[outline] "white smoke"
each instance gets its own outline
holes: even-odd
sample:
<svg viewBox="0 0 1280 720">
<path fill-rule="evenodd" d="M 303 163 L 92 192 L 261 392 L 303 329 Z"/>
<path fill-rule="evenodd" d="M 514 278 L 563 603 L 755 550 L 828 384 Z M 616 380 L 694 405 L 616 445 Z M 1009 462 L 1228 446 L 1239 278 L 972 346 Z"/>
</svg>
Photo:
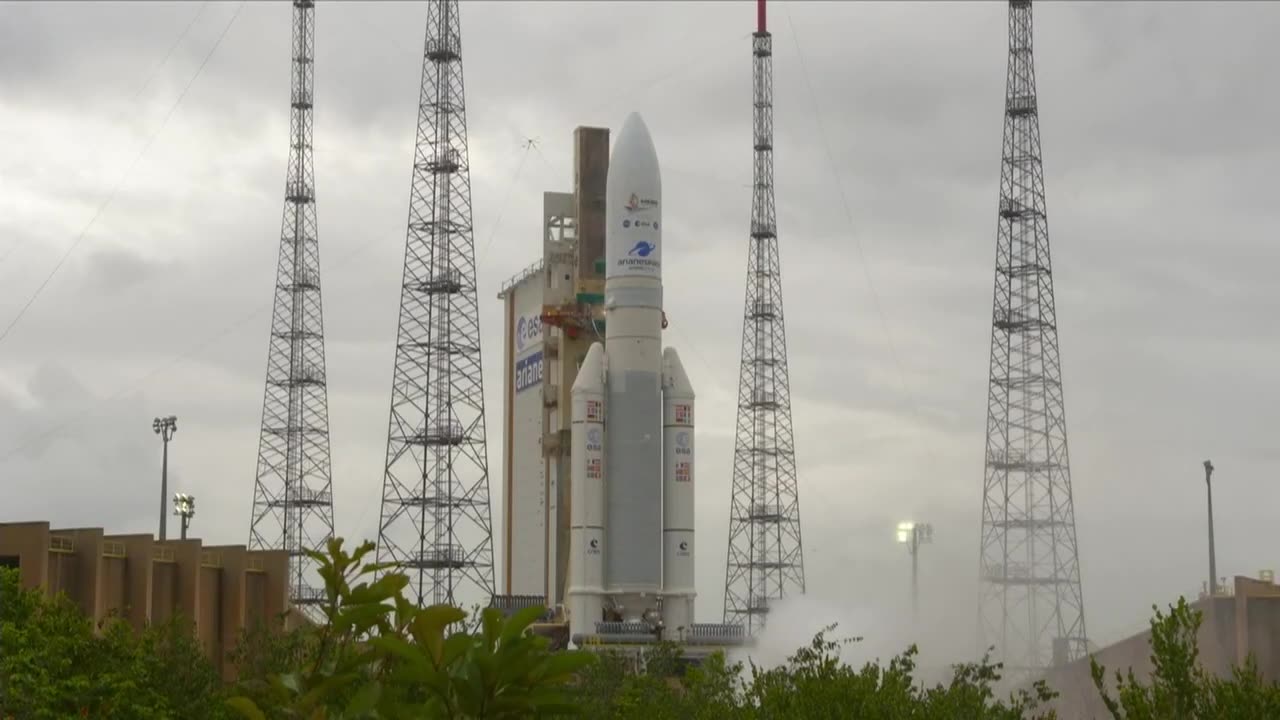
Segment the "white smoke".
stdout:
<svg viewBox="0 0 1280 720">
<path fill-rule="evenodd" d="M 743 662 L 745 673 L 751 662 L 765 670 L 783 665 L 799 648 L 808 646 L 816 634 L 834 623 L 836 627 L 826 633 L 826 639 L 841 642 L 840 657 L 845 664 L 857 669 L 870 662 L 886 667 L 892 658 L 903 653 L 914 642 L 918 647 L 916 679 L 930 685 L 950 679 L 953 664 L 973 659 L 962 653 L 956 634 L 948 630 L 946 621 L 939 617 L 929 618 L 922 612 L 920 627 L 912 630 L 910 607 L 881 611 L 806 594 L 772 601 L 767 626 L 758 633 L 752 646 L 733 650 L 728 655 L 729 662 Z"/>
<path fill-rule="evenodd" d="M 829 639 L 843 640 L 847 638 L 865 636 L 867 629 L 873 627 L 871 613 L 861 608 L 840 606 L 811 595 L 801 595 L 772 601 L 767 624 L 756 636 L 753 646 L 734 650 L 729 660 L 745 663 L 749 660 L 759 667 L 767 669 L 780 666 L 800 647 L 807 646 L 815 635 L 831 624 L 838 626 L 826 634 Z M 841 656 L 848 659 L 852 653 L 862 654 L 866 648 L 866 640 L 847 647 Z"/>
</svg>

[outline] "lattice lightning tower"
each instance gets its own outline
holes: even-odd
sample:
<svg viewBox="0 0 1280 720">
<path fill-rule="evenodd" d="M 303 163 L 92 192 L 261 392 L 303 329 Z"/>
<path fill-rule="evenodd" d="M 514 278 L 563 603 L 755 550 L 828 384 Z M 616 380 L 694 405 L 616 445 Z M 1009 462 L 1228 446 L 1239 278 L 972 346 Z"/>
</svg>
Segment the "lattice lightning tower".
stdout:
<svg viewBox="0 0 1280 720">
<path fill-rule="evenodd" d="M 724 607 L 724 622 L 744 625 L 750 635 L 764 625 L 770 601 L 804 591 L 805 586 L 778 243 L 776 234 L 773 168 L 772 65 L 771 35 L 766 29 L 764 0 L 758 0 L 758 31 L 753 33 L 754 139 L 754 183 L 746 287 Z"/>
<path fill-rule="evenodd" d="M 295 0 L 293 7 L 290 148 L 265 388 L 262 422 L 249 543 L 250 549 L 284 549 L 290 553 L 290 595 L 293 603 L 306 609 L 322 599 L 322 589 L 304 550 L 322 549 L 334 533 L 324 341 L 312 150 L 314 55 L 314 3 L 310 0 Z"/>
<path fill-rule="evenodd" d="M 998 222 L 980 569 L 982 584 L 978 626 L 983 647 L 992 646 L 1011 675 L 1036 672 L 1047 666 L 1082 657 L 1086 652 L 1086 636 L 1069 465 L 1032 54 L 1032 12 L 1030 0 L 1011 0 L 1009 7 L 1009 51 Z"/>
<path fill-rule="evenodd" d="M 393 378 L 378 552 L 379 562 L 398 562 L 411 579 L 408 591 L 419 605 L 488 603 L 494 589 L 492 537 L 480 344 L 458 0 L 429 1 L 415 156 L 413 168 L 395 365 Z"/>
</svg>

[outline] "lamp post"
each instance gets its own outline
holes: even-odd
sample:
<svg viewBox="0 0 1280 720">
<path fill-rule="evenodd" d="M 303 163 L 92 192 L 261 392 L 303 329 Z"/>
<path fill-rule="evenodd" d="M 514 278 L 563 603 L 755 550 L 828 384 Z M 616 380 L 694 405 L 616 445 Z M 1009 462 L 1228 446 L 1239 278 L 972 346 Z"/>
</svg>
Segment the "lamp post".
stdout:
<svg viewBox="0 0 1280 720">
<path fill-rule="evenodd" d="M 181 539 L 186 540 L 191 518 L 194 516 L 194 511 L 195 500 L 194 496 L 188 494 L 176 493 L 173 497 L 174 507 L 175 505 L 174 514 L 180 516 L 181 520 Z"/>
<path fill-rule="evenodd" d="M 169 416 L 162 418 L 155 418 L 153 422 L 153 429 L 156 434 L 160 435 L 163 442 L 162 481 L 160 508 L 160 515 L 159 538 L 163 542 L 166 538 L 166 522 L 167 518 L 166 505 L 168 497 L 167 488 L 167 448 L 169 443 L 176 431 L 176 416 Z"/>
<path fill-rule="evenodd" d="M 918 623 L 918 553 L 920 545 L 932 543 L 933 531 L 931 524 L 925 523 L 908 522 L 899 523 L 897 527 L 897 542 L 906 545 L 912 559 L 911 593 L 913 625 Z"/>
<path fill-rule="evenodd" d="M 1210 575 L 1209 592 L 1211 597 L 1217 594 L 1216 557 L 1214 539 L 1212 497 L 1211 478 L 1214 468 L 1210 460 L 1205 460 L 1203 464 L 1205 472 L 1206 487 L 1207 491 L 1208 533 L 1209 575 Z"/>
</svg>

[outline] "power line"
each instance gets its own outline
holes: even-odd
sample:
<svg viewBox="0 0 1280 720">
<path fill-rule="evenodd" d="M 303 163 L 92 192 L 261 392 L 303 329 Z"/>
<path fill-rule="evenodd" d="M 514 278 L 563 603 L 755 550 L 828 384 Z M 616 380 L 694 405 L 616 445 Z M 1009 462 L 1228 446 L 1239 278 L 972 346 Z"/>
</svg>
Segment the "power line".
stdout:
<svg viewBox="0 0 1280 720">
<path fill-rule="evenodd" d="M 233 322 L 220 331 L 156 366 L 135 382 L 94 404 L 99 405 L 113 401 L 143 385 L 160 373 L 202 351 L 239 329 L 251 320 L 270 310 L 272 305 L 266 304 Z M 484 250 L 486 254 L 496 234 L 506 207 L 509 203 L 509 196 L 520 176 L 530 150 L 536 152 L 543 163 L 551 170 L 563 170 L 563 167 L 557 168 L 546 158 L 538 143 L 525 143 L 525 152 L 511 181 L 496 221 Z M 12 446 L 0 454 L 0 464 L 7 462 L 23 450 L 44 439 L 54 435 L 67 428 L 76 426 L 89 418 L 78 414 L 77 418 L 52 426 L 43 432 L 20 444 Z M 4 340 L 69 255 L 80 242 L 97 217 L 114 196 L 115 191 L 81 233 L 72 247 L 68 250 L 50 275 L 0 336 L 0 341 Z M 710 54 L 710 50 L 719 49 L 729 44 L 727 39 L 724 43 L 708 48 L 708 53 L 703 53 L 639 86 L 640 90 L 647 90 L 696 65 L 705 61 Z M 166 117 L 165 123 L 195 80 L 227 33 L 245 3 L 242 1 L 228 24 L 223 30 L 214 46 L 209 52 Z M 681 336 L 682 344 L 692 350 L 701 364 L 709 368 L 702 355 L 686 335 L 676 329 L 677 334 Z M 339 265 L 355 257 L 372 245 L 372 240 L 355 248 L 345 257 L 339 261 Z M 596 107 L 596 110 L 606 108 L 634 95 L 634 91 L 626 95 L 621 95 Z M 190 28 L 189 24 L 166 55 L 166 59 Z M 732 40 L 739 41 L 747 36 L 735 36 Z M 692 175 L 697 174 L 676 169 L 675 172 L 685 172 Z M 403 50 L 406 46 L 402 43 L 396 42 Z M 139 158 L 135 158 L 134 166 L 141 157 L 141 152 Z M 714 178 L 723 182 L 728 182 L 721 178 Z M 160 67 L 167 61 L 161 60 Z M 716 378 L 713 372 L 711 378 Z"/>
<path fill-rule="evenodd" d="M 800 63 L 802 74 L 808 92 L 819 134 L 834 179 L 834 183 L 858 254 L 862 271 L 873 301 L 873 306 L 879 319 L 882 331 L 897 372 L 902 391 L 912 404 L 913 410 L 919 415 L 913 396 L 908 393 L 902 365 L 869 269 L 870 264 L 863 248 L 861 238 L 855 231 L 852 213 L 825 130 L 816 96 L 794 24 L 788 8 L 786 15 Z"/>
<path fill-rule="evenodd" d="M 172 54 L 194 26 L 208 4 L 207 0 L 200 5 L 197 11 L 168 49 L 161 60 L 157 63 L 150 74 L 128 102 L 126 107 L 132 107 L 141 95 L 159 74 L 159 72 L 167 63 Z M 15 240 L 0 256 L 0 264 L 4 263 L 16 251 L 25 244 L 20 240 Z M 112 123 L 119 118 L 120 112 L 112 118 Z"/>
<path fill-rule="evenodd" d="M 584 115 L 590 115 L 613 106 L 624 100 L 632 100 L 656 86 L 676 76 L 689 77 L 688 70 L 696 65 L 705 66 L 713 51 L 719 51 L 727 47 L 732 43 L 738 43 L 750 37 L 750 34 L 726 37 L 719 43 L 705 48 L 706 52 L 700 53 L 696 56 L 688 59 L 683 63 L 657 76 L 642 85 L 628 85 L 627 90 L 602 103 L 595 106 Z M 724 62 L 733 57 L 727 53 L 719 53 L 715 55 L 719 62 Z M 684 44 L 676 44 L 675 47 L 680 47 Z"/>
<path fill-rule="evenodd" d="M 136 381 L 95 403 L 95 407 L 110 402 L 144 385 L 157 375 L 173 366 L 198 354 L 245 325 L 273 308 L 271 303 L 265 303 L 202 341 L 195 343 L 186 350 L 169 358 L 149 371 Z M 20 452 L 42 440 L 88 420 L 85 415 L 79 415 L 74 419 L 55 425 L 19 444 L 8 448 L 0 456 L 0 464 L 7 462 Z M 371 238 L 338 259 L 337 266 L 344 266 L 374 245 L 378 238 Z M 510 185 L 514 185 L 530 149 L 536 150 L 538 145 L 525 143 L 525 152 Z M 507 205 L 506 201 L 498 213 L 498 220 L 490 233 L 490 243 L 496 232 Z"/>
<path fill-rule="evenodd" d="M 96 406 L 114 401 L 144 385 L 159 373 L 201 352 L 241 327 L 249 321 L 271 309 L 271 305 L 267 304 L 240 318 L 222 330 L 193 345 L 186 350 L 170 358 L 153 368 L 133 383 L 122 387 L 111 395 L 96 402 Z M 82 414 L 75 418 L 52 427 L 24 442 L 10 448 L 0 455 L 0 464 L 5 463 L 18 453 L 44 439 L 57 434 L 61 431 L 90 420 L 90 418 Z"/>
<path fill-rule="evenodd" d="M 511 179 L 508 183 L 493 226 L 486 241 L 485 245 L 476 261 L 477 266 L 484 260 L 501 224 L 502 217 L 509 202 L 510 196 L 528 158 L 530 150 L 537 149 L 537 144 L 534 139 L 528 138 L 523 145 L 525 151 L 522 155 L 518 165 Z"/>
<path fill-rule="evenodd" d="M 177 48 L 190 32 L 208 5 L 208 0 L 200 4 L 200 6 L 194 15 L 168 49 L 162 58 L 155 66 L 144 82 L 135 92 L 128 104 L 132 105 L 153 82 L 159 74 Z"/>
<path fill-rule="evenodd" d="M 134 169 L 164 129 L 188 92 L 222 42 L 244 6 L 246 0 L 242 0 L 214 44 L 187 83 L 179 96 L 166 114 L 161 123 L 146 142 L 114 187 L 110 194 L 98 208 L 92 217 L 73 242 L 62 255 L 54 267 L 32 294 L 0 335 L 0 343 L 4 340 L 23 317 L 70 256 L 86 237 L 88 232 L 106 208 L 115 198 Z"/>
</svg>

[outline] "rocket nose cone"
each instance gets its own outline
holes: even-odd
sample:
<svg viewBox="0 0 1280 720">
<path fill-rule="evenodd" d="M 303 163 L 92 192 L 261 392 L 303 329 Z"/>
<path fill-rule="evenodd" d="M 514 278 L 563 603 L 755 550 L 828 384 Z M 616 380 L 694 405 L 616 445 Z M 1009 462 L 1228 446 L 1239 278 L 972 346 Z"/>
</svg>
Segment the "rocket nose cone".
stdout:
<svg viewBox="0 0 1280 720">
<path fill-rule="evenodd" d="M 646 135 L 648 134 L 647 126 L 639 113 L 634 111 L 629 113 L 625 119 L 621 130 L 621 134 L 627 134 L 630 132 L 641 132 Z"/>
<path fill-rule="evenodd" d="M 649 153 L 656 156 L 651 136 L 645 122 L 639 113 L 631 112 L 625 119 L 622 127 L 619 133 L 616 146 L 622 146 L 642 148 Z"/>
</svg>

